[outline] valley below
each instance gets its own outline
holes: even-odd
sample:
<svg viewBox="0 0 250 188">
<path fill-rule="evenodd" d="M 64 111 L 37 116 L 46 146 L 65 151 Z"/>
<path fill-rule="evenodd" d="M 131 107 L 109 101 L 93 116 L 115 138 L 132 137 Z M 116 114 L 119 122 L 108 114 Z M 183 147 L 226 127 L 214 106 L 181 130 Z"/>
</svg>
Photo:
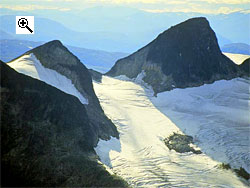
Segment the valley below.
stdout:
<svg viewBox="0 0 250 188">
<path fill-rule="evenodd" d="M 249 80 L 239 78 L 228 81 L 223 80 L 210 84 L 199 87 L 182 89 L 176 89 L 158 94 L 155 98 L 152 89 L 142 82 L 140 78 L 135 79 L 132 81 L 122 76 L 118 78 L 111 78 L 104 75 L 101 83 L 94 82 L 94 88 L 105 114 L 109 117 L 116 126 L 120 134 L 120 140 L 113 138 L 107 141 L 99 140 L 97 147 L 95 149 L 102 162 L 110 168 L 116 174 L 122 177 L 133 187 L 236 187 L 248 187 L 249 182 L 239 177 L 231 170 L 226 170 L 219 167 L 222 162 L 229 163 L 234 168 L 244 167 L 249 173 L 249 149 L 248 145 L 249 141 L 249 121 L 247 113 L 249 113 L 249 89 L 248 91 Z M 194 147 L 201 150 L 203 154 L 195 154 L 191 152 L 183 153 L 178 153 L 173 150 L 169 150 L 163 140 L 174 133 L 187 134 L 194 138 Z"/>
</svg>

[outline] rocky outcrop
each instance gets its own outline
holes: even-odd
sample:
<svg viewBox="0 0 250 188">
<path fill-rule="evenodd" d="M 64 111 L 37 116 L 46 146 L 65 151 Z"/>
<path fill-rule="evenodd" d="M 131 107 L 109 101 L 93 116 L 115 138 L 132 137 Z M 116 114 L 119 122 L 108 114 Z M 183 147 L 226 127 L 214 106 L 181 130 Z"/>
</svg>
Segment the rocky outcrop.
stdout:
<svg viewBox="0 0 250 188">
<path fill-rule="evenodd" d="M 143 48 L 131 55 L 118 61 L 106 75 L 113 76 L 125 75 L 130 78 L 136 78 L 138 74 L 144 71 L 147 75 L 142 79 L 147 83 L 153 87 L 155 93 L 157 93 L 175 88 L 182 88 L 198 86 L 202 85 L 206 83 L 211 83 L 217 80 L 224 79 L 231 79 L 240 75 L 239 68 L 228 58 L 221 53 L 215 33 L 211 28 L 208 21 L 203 17 L 191 19 L 172 27 L 158 36 L 156 39 Z"/>
<path fill-rule="evenodd" d="M 189 145 L 194 143 L 193 141 L 193 137 L 186 135 L 179 134 L 177 133 L 173 133 L 173 134 L 168 137 L 169 138 L 164 139 L 165 146 L 166 145 L 169 149 L 170 150 L 174 150 L 179 153 L 191 152 L 195 154 L 199 154 L 203 153 L 199 150 L 196 150 L 192 147 Z"/>
<path fill-rule="evenodd" d="M 249 77 L 250 75 L 250 58 L 246 59 L 242 64 L 240 64 L 239 68 L 240 66 L 240 69 L 242 76 L 246 76 Z"/>
<path fill-rule="evenodd" d="M 96 137 L 95 128 L 89 119 L 84 105 L 74 96 L 65 93 L 58 89 L 38 80 L 22 74 L 18 73 L 7 65 L 0 61 L 1 75 L 1 103 L 0 107 L 1 119 L 1 186 L 6 187 L 6 186 L 15 187 L 19 186 L 24 187 L 60 187 L 64 186 L 77 187 L 106 187 L 110 186 L 115 187 L 128 185 L 118 178 L 109 174 L 104 167 L 99 164 L 93 148 L 96 141 Z"/>
<path fill-rule="evenodd" d="M 100 83 L 102 79 L 102 73 L 99 72 L 92 69 L 89 69 L 89 73 L 91 74 L 92 80 L 93 80 Z"/>
<path fill-rule="evenodd" d="M 227 170 L 231 170 L 235 172 L 238 176 L 243 178 L 247 180 L 248 180 L 250 179 L 250 175 L 244 168 L 240 167 L 239 169 L 235 169 L 230 166 L 230 164 L 227 164 L 223 163 L 219 165 L 218 164 L 218 168 Z"/>
<path fill-rule="evenodd" d="M 50 69 L 54 70 L 70 79 L 76 88 L 88 101 L 86 108 L 90 123 L 94 127 L 94 132 L 96 136 L 95 144 L 97 144 L 99 138 L 106 140 L 110 139 L 110 135 L 111 136 L 119 138 L 118 132 L 115 126 L 111 121 L 111 120 L 107 118 L 102 109 L 99 102 L 98 98 L 97 98 L 93 88 L 91 76 L 87 68 L 81 63 L 79 59 L 75 56 L 59 41 L 55 40 L 47 43 L 31 50 L 25 54 L 29 54 L 33 53 L 43 66 Z"/>
</svg>

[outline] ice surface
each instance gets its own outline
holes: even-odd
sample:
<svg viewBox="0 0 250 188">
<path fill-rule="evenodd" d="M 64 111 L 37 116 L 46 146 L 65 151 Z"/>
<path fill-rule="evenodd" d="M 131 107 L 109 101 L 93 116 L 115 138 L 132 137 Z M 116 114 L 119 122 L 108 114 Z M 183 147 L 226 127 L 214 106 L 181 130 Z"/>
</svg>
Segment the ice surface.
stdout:
<svg viewBox="0 0 250 188">
<path fill-rule="evenodd" d="M 183 126 L 179 126 L 176 122 L 171 121 L 168 114 L 163 113 L 157 108 L 170 108 L 164 97 L 154 98 L 151 90 L 130 81 L 124 76 L 117 79 L 103 76 L 102 83 L 94 83 L 94 88 L 100 101 L 105 113 L 114 123 L 117 127 L 120 134 L 120 142 L 117 140 L 106 141 L 100 140 L 97 147 L 95 149 L 100 157 L 101 161 L 110 167 L 113 172 L 123 177 L 134 187 L 247 187 L 232 171 L 219 169 L 217 165 L 221 163 L 213 159 L 208 155 L 203 153 L 199 155 L 188 153 L 179 154 L 172 150 L 170 152 L 162 140 L 174 132 L 182 133 Z M 202 103 L 197 96 L 197 102 L 192 100 L 192 96 L 187 97 L 188 102 L 184 103 L 184 108 L 190 110 L 192 115 L 193 120 L 201 121 L 196 116 L 196 111 L 201 112 L 198 108 Z M 185 117 L 185 111 L 181 109 L 183 96 L 180 94 L 175 97 L 174 106 L 178 106 L 177 111 Z M 199 126 L 189 126 L 189 134 L 199 132 Z M 194 113 L 192 113 L 192 109 L 188 109 L 189 102 L 199 104 Z M 243 105 L 243 108 L 240 103 L 236 106 L 244 111 L 249 107 Z M 240 94 L 242 101 L 249 97 L 245 94 Z M 238 110 L 233 110 L 231 116 L 239 114 Z M 211 101 L 214 95 L 206 93 Z M 241 118 L 244 122 L 248 121 L 242 114 Z M 208 139 L 206 143 L 211 141 L 216 142 L 217 140 Z M 227 103 L 231 104 L 232 100 L 226 99 Z M 219 114 L 221 109 L 217 108 L 215 111 Z M 215 104 L 220 105 L 219 97 Z M 212 121 L 213 117 L 206 117 Z M 154 100 L 155 105 L 150 101 Z M 221 108 L 228 108 L 221 105 Z M 237 94 L 242 92 L 237 90 Z M 211 111 L 215 110 L 208 107 Z M 198 116 L 203 115 L 200 112 Z M 216 130 L 220 133 L 222 130 Z M 196 134 L 194 139 L 197 140 Z M 156 108 L 157 104 L 160 107 Z M 244 85 L 242 89 L 244 92 Z"/>
<path fill-rule="evenodd" d="M 7 64 L 11 67 L 16 70 L 16 71 L 40 80 L 43 81 L 48 84 L 55 87 L 68 94 L 74 95 L 75 96 L 79 99 L 82 104 L 88 104 L 88 100 L 82 96 L 80 92 L 76 89 L 71 80 L 64 76 L 60 74 L 56 71 L 51 69 L 45 68 L 35 56 L 33 53 L 24 55 L 17 59 Z"/>
<path fill-rule="evenodd" d="M 250 108 L 249 91 L 250 81 L 247 79 L 237 78 L 229 81 L 224 80 L 218 81 L 212 84 L 208 84 L 198 87 L 182 89 L 176 89 L 167 92 L 159 93 L 157 97 L 152 97 L 151 100 L 156 107 L 167 116 L 182 130 L 189 135 L 193 136 L 197 140 L 199 147 L 211 157 L 217 160 L 226 163 L 230 163 L 231 167 L 238 168 L 243 167 L 250 173 Z"/>
<path fill-rule="evenodd" d="M 222 53 L 225 55 L 229 58 L 236 64 L 241 65 L 239 64 L 243 63 L 243 61 L 250 57 L 250 55 L 239 54 L 227 53 Z"/>
</svg>

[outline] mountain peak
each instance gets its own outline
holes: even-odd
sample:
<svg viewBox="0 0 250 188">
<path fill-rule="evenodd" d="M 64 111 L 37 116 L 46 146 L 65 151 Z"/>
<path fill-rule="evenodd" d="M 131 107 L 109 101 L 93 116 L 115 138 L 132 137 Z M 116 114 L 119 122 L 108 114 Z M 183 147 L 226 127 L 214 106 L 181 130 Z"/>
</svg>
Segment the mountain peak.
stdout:
<svg viewBox="0 0 250 188">
<path fill-rule="evenodd" d="M 80 63 L 81 64 L 78 58 L 74 55 L 58 40 L 54 40 L 40 46 L 33 49 L 28 52 L 29 54 L 32 53 L 37 57 L 37 58 L 45 67 L 50 68 L 55 64 L 68 65 L 76 65 Z"/>
<path fill-rule="evenodd" d="M 38 75 L 43 73 L 43 76 L 38 76 L 38 80 L 44 78 L 47 82 L 55 85 L 59 87 L 63 84 L 62 88 L 67 92 L 71 87 L 75 92 L 74 93 L 81 99 L 86 99 L 85 102 L 81 100 L 83 104 L 85 104 L 89 119 L 91 124 L 95 126 L 96 134 L 95 141 L 97 144 L 98 138 L 107 139 L 111 136 L 115 137 L 119 137 L 117 130 L 115 126 L 105 115 L 101 107 L 98 99 L 94 91 L 91 76 L 88 70 L 80 60 L 74 55 L 58 40 L 54 40 L 44 44 L 31 50 L 15 60 L 21 59 L 25 61 L 27 60 L 29 65 L 33 64 L 41 64 L 44 68 L 37 70 L 37 66 L 33 66 Z M 52 79 L 51 70 L 56 71 L 59 75 L 56 74 L 55 79 Z M 65 80 L 65 78 L 69 81 L 67 86 L 60 80 Z M 33 71 L 27 70 L 28 75 L 31 75 Z M 14 61 L 8 63 L 11 65 Z M 53 81 L 51 83 L 51 78 Z"/>
<path fill-rule="evenodd" d="M 207 19 L 203 17 L 198 17 L 187 20 L 170 28 L 162 33 L 153 41 L 146 46 L 135 53 L 125 58 L 118 61 L 106 75 L 114 76 L 125 75 L 131 78 L 135 78 L 143 71 L 146 75 L 143 79 L 145 82 L 151 85 L 156 93 L 157 93 L 175 88 L 181 88 L 199 86 L 205 83 L 210 83 L 220 79 L 229 79 L 238 75 L 237 69 L 238 67 L 221 53 L 216 36 Z"/>
<path fill-rule="evenodd" d="M 53 40 L 51 41 L 50 41 L 44 44 L 46 46 L 59 46 L 57 47 L 63 46 L 63 45 L 60 40 Z"/>
<path fill-rule="evenodd" d="M 171 27 L 172 28 L 182 27 L 186 26 L 185 27 L 189 26 L 189 27 L 193 25 L 197 27 L 198 26 L 209 26 L 209 21 L 204 17 L 193 17 L 195 18 L 191 18 L 176 25 Z"/>
</svg>

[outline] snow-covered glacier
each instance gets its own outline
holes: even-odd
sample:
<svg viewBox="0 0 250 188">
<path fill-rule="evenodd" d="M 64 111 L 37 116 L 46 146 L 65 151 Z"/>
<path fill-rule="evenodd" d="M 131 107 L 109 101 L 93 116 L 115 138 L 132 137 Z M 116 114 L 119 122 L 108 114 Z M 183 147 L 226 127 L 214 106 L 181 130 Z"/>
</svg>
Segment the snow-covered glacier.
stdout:
<svg viewBox="0 0 250 188">
<path fill-rule="evenodd" d="M 215 159 L 225 163 L 230 163 L 231 167 L 238 168 L 242 167 L 250 173 L 250 107 L 249 92 L 250 80 L 241 78 L 237 78 L 235 79 L 226 81 L 226 80 L 217 81 L 212 84 L 208 84 L 198 87 L 182 89 L 175 89 L 171 91 L 158 94 L 158 97 L 151 97 L 153 104 L 163 113 L 167 116 L 182 130 L 187 134 L 195 137 L 196 141 L 204 152 Z"/>
<path fill-rule="evenodd" d="M 94 83 L 94 88 L 106 115 L 112 120 L 117 127 L 120 133 L 120 141 L 114 138 L 109 141 L 100 140 L 97 147 L 95 149 L 102 162 L 110 167 L 113 172 L 123 177 L 134 187 L 248 187 L 249 183 L 236 175 L 233 171 L 220 169 L 218 166 L 222 162 L 229 162 L 234 167 L 242 166 L 249 171 L 249 80 L 239 78 L 228 81 L 219 81 L 212 84 L 194 88 L 178 89 L 161 93 L 154 97 L 151 89 L 140 85 L 138 81 L 129 81 L 129 79 L 124 80 L 103 76 L 102 83 Z M 169 150 L 162 140 L 174 132 L 185 133 L 194 137 L 195 143 L 203 153 L 198 155 L 191 153 L 178 153 L 173 150 Z"/>
<path fill-rule="evenodd" d="M 37 79 L 43 81 L 48 84 L 55 87 L 68 94 L 76 96 L 80 101 L 83 104 L 88 104 L 88 100 L 84 97 L 83 97 L 81 93 L 76 89 L 71 80 L 54 70 L 46 68 L 43 66 L 33 53 L 29 54 L 26 54 L 20 57 L 9 63 L 7 64 L 18 72 L 32 77 Z"/>
</svg>

